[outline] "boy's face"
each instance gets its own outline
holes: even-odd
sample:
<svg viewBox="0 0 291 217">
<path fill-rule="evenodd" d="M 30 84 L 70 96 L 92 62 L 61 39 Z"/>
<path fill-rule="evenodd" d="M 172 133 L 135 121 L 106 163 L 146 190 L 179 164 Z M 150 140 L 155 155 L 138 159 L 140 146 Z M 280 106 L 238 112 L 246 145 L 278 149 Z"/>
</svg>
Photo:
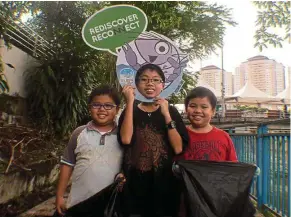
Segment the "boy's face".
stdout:
<svg viewBox="0 0 291 217">
<path fill-rule="evenodd" d="M 211 119 L 215 113 L 215 109 L 213 108 L 212 107 L 208 98 L 206 97 L 202 97 L 204 98 L 194 98 L 190 100 L 186 109 L 187 114 L 189 121 L 190 119 L 191 124 L 197 127 L 201 128 L 206 126 L 210 123 Z"/>
<path fill-rule="evenodd" d="M 98 125 L 103 126 L 109 125 L 113 122 L 115 117 L 118 112 L 119 109 L 114 102 L 112 98 L 107 95 L 100 95 L 94 97 L 90 105 L 89 104 L 89 108 L 92 120 Z"/>
<path fill-rule="evenodd" d="M 137 88 L 140 93 L 145 97 L 149 99 L 151 99 L 157 97 L 162 91 L 164 87 L 164 84 L 161 77 L 160 76 L 155 70 L 145 70 L 141 75 L 137 84 Z"/>
</svg>

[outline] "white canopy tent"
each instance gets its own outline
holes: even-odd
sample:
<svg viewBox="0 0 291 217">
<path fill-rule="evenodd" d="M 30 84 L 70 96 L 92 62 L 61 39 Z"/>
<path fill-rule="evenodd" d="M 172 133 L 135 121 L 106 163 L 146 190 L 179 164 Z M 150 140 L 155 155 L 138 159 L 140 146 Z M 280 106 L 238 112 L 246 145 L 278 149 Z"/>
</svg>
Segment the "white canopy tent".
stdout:
<svg viewBox="0 0 291 217">
<path fill-rule="evenodd" d="M 205 82 L 204 82 L 200 79 L 196 86 L 196 87 L 200 87 L 198 86 L 204 87 L 210 90 L 214 93 L 217 98 L 221 98 L 221 92 L 220 92 L 216 90 Z"/>
<path fill-rule="evenodd" d="M 291 99 L 290 94 L 290 85 L 288 85 L 285 90 L 284 90 L 275 97 L 279 99 L 282 101 L 283 105 L 284 104 L 290 105 L 291 100 L 290 97 Z"/>
<path fill-rule="evenodd" d="M 252 84 L 248 81 L 243 88 L 242 88 L 237 92 L 233 95 L 229 97 L 225 97 L 225 101 L 232 103 L 230 102 L 241 104 L 239 103 L 250 104 L 267 104 L 273 102 L 278 102 L 281 100 L 280 99 L 269 95 L 258 89 Z"/>
</svg>

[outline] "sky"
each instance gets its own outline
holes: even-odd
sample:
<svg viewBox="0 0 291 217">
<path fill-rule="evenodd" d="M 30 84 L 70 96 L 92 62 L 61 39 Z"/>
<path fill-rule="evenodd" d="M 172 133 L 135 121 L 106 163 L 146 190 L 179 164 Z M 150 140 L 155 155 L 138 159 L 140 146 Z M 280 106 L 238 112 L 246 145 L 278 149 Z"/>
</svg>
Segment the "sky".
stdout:
<svg viewBox="0 0 291 217">
<path fill-rule="evenodd" d="M 283 44 L 283 48 L 274 48 L 270 44 L 267 49 L 263 49 L 261 53 L 258 48 L 254 48 L 255 41 L 254 36 L 256 28 L 255 27 L 255 23 L 257 15 L 257 8 L 253 5 L 251 1 L 245 0 L 227 1 L 223 0 L 216 1 L 218 4 L 227 6 L 229 8 L 233 8 L 232 14 L 233 18 L 238 24 L 236 27 L 228 26 L 224 37 L 224 42 L 223 57 L 224 61 L 223 65 L 225 70 L 234 73 L 236 68 L 243 62 L 252 57 L 258 55 L 262 55 L 266 56 L 271 59 L 273 59 L 282 64 L 286 67 L 285 71 L 287 71 L 287 66 L 291 66 L 291 59 L 290 57 L 291 45 L 286 42 Z M 201 66 L 204 67 L 210 65 L 215 65 L 221 68 L 221 50 L 217 50 L 217 54 L 213 54 L 206 59 L 201 62 L 198 59 L 191 63 L 192 68 L 194 71 L 199 71 Z"/>
</svg>

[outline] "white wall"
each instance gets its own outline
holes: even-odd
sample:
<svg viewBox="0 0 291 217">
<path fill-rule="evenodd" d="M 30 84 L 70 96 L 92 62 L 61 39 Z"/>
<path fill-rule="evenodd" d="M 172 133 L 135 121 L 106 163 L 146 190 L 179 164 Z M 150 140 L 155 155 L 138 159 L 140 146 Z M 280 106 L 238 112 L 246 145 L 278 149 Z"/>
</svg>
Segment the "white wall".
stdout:
<svg viewBox="0 0 291 217">
<path fill-rule="evenodd" d="M 0 46 L 0 55 L 2 55 L 2 60 L 3 60 L 5 67 L 4 72 L 7 78 L 10 89 L 10 91 L 8 94 L 12 95 L 17 94 L 23 97 L 27 96 L 26 95 L 26 92 L 24 86 L 25 79 L 24 74 L 25 71 L 29 68 L 34 66 L 38 64 L 37 60 L 35 59 L 18 48 L 12 45 L 12 49 L 8 49 L 6 46 L 2 46 L 1 48 Z M 9 63 L 15 67 L 15 69 L 8 67 L 5 63 Z"/>
</svg>

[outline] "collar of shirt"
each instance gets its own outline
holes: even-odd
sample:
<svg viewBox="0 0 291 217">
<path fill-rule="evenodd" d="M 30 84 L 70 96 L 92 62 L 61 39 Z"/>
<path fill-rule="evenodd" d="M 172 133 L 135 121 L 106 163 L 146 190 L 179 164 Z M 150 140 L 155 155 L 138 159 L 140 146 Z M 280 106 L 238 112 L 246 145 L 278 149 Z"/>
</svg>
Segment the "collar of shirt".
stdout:
<svg viewBox="0 0 291 217">
<path fill-rule="evenodd" d="M 93 121 L 91 121 L 87 123 L 86 128 L 89 130 L 93 130 L 97 132 L 102 135 L 106 135 L 117 134 L 117 125 L 114 121 L 114 127 L 110 130 L 104 133 L 105 132 L 101 132 L 94 126 Z"/>
</svg>

